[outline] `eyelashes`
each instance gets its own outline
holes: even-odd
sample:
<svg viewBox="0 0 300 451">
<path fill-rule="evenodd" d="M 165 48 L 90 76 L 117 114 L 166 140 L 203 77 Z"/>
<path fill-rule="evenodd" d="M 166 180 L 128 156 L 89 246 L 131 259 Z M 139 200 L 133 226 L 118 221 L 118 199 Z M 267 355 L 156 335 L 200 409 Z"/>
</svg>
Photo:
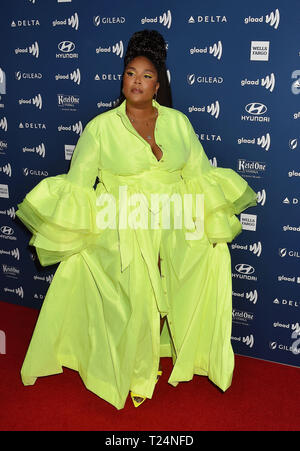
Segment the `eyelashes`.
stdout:
<svg viewBox="0 0 300 451">
<path fill-rule="evenodd" d="M 134 76 L 135 74 L 135 73 L 131 71 L 127 71 L 126 74 L 130 77 Z M 148 74 L 144 74 L 144 78 L 148 79 L 152 79 L 153 78 L 152 75 Z"/>
</svg>

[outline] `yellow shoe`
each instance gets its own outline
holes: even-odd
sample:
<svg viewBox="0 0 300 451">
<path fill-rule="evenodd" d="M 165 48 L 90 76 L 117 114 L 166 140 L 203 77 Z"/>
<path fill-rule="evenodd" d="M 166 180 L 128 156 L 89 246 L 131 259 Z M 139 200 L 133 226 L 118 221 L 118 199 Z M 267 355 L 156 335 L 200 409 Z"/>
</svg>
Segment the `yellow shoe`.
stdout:
<svg viewBox="0 0 300 451">
<path fill-rule="evenodd" d="M 139 407 L 147 398 L 140 395 L 136 394 L 132 392 L 130 392 L 131 396 L 131 398 L 135 407 Z"/>
</svg>

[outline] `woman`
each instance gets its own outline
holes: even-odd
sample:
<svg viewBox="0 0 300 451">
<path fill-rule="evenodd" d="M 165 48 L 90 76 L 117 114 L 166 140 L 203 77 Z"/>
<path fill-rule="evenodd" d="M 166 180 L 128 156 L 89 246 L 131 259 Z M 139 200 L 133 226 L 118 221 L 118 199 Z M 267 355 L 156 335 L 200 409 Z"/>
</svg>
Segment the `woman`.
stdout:
<svg viewBox="0 0 300 451">
<path fill-rule="evenodd" d="M 76 146 L 68 173 L 43 179 L 26 197 L 16 213 L 33 234 L 30 244 L 35 246 L 42 265 L 60 263 L 47 293 L 21 372 L 23 384 L 34 384 L 36 377 L 60 373 L 64 365 L 78 371 L 86 387 L 119 409 L 123 408 L 129 391 L 135 406 L 152 397 L 158 377 L 160 357 L 171 356 L 174 366 L 168 382 L 173 385 L 192 379 L 194 374 L 207 375 L 223 392 L 230 386 L 234 364 L 231 342 L 231 277 L 230 256 L 227 245 L 242 229 L 235 214 L 256 203 L 256 195 L 244 180 L 231 169 L 215 168 L 211 166 L 189 121 L 185 115 L 154 100 L 166 91 L 161 86 L 166 79 L 164 39 L 157 32 L 145 30 L 134 34 L 129 43 L 126 55 L 122 89 L 125 100 L 116 108 L 99 115 L 88 123 Z M 160 335 L 160 321 L 166 319 Z M 99 182 L 94 190 L 97 175 Z"/>
</svg>

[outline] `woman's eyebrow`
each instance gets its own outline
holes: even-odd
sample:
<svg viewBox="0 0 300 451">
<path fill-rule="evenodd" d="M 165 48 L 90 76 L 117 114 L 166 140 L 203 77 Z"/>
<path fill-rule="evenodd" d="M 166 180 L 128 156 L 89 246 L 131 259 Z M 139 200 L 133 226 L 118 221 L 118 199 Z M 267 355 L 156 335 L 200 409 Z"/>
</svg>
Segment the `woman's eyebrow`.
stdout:
<svg viewBox="0 0 300 451">
<path fill-rule="evenodd" d="M 126 70 L 131 69 L 135 70 L 137 69 L 133 66 L 130 66 L 126 68 L 128 69 Z M 154 71 L 150 69 L 145 69 L 144 72 L 150 72 L 154 73 Z"/>
</svg>

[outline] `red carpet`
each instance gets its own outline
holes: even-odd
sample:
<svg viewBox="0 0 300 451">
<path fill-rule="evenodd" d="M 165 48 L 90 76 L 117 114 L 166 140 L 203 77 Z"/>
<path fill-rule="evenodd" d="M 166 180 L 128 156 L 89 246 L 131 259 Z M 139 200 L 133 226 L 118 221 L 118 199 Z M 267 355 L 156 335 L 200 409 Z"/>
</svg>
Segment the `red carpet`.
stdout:
<svg viewBox="0 0 300 451">
<path fill-rule="evenodd" d="M 129 397 L 124 409 L 119 411 L 87 390 L 76 372 L 66 369 L 63 374 L 38 379 L 34 386 L 24 387 L 21 382 L 19 373 L 38 314 L 37 310 L 7 303 L 0 302 L 0 330 L 4 331 L 6 336 L 6 354 L 0 354 L 0 430 L 5 431 L 55 430 L 74 431 L 102 430 L 109 431 L 243 431 L 286 431 L 299 430 L 300 416 L 300 369 L 240 356 L 236 356 L 236 366 L 232 385 L 225 394 L 219 391 L 207 378 L 196 376 L 190 383 L 181 383 L 175 388 L 166 383 L 171 369 L 171 359 L 162 359 L 164 373 L 157 386 L 152 400 L 148 400 L 138 408 L 134 408 Z"/>
</svg>

